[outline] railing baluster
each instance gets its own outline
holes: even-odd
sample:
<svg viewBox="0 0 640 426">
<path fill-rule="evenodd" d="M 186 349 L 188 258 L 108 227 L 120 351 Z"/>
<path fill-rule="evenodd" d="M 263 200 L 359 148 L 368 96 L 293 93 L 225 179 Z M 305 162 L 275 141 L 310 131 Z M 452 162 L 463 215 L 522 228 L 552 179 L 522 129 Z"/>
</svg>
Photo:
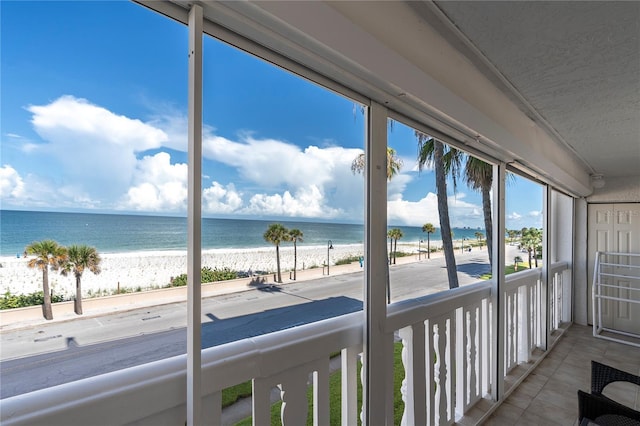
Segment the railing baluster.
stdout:
<svg viewBox="0 0 640 426">
<path fill-rule="evenodd" d="M 313 393 L 313 414 L 314 426 L 328 425 L 330 421 L 329 414 L 329 363 L 329 359 L 323 359 L 318 365 L 316 369 L 313 373 L 313 380 L 314 384 Z"/>
<path fill-rule="evenodd" d="M 455 362 L 456 346 L 456 315 L 457 309 L 449 315 L 446 322 L 447 332 L 446 360 L 447 378 L 447 395 L 446 402 L 447 400 L 446 424 L 453 424 L 455 420 L 455 388 L 457 371 Z"/>
<path fill-rule="evenodd" d="M 270 409 L 270 387 L 265 379 L 257 378 L 253 380 L 253 386 L 252 393 L 253 415 L 252 420 L 253 426 L 258 426 L 268 424 L 271 422 Z"/>
<path fill-rule="evenodd" d="M 456 387 L 457 391 L 455 394 L 456 398 L 456 409 L 462 414 L 469 398 L 468 376 L 469 370 L 469 331 L 468 310 L 464 308 L 456 310 L 456 314 L 455 321 L 457 325 L 455 338 L 458 351 L 455 352 L 455 364 L 458 371 L 456 375 Z"/>
<path fill-rule="evenodd" d="M 426 404 L 427 400 L 426 395 L 425 349 L 425 328 L 424 323 L 418 323 L 410 327 L 406 327 L 400 330 L 400 335 L 403 344 L 402 359 L 405 370 L 405 376 L 401 390 L 405 405 L 401 425 L 424 425 L 427 423 L 426 412 Z"/>
<path fill-rule="evenodd" d="M 436 326 L 432 320 L 427 320 L 425 324 L 427 332 L 426 335 L 425 347 L 426 353 L 426 370 L 427 374 L 426 381 L 428 385 L 426 389 L 427 395 L 427 424 L 432 425 L 437 425 L 436 420 L 435 397 L 436 391 L 434 387 L 436 371 L 435 370 L 437 356 L 435 348 L 437 344 L 436 341 Z"/>
<path fill-rule="evenodd" d="M 468 389 L 469 387 L 469 398 L 465 407 L 465 410 L 477 401 L 481 396 L 478 377 L 479 376 L 478 349 L 478 345 L 477 332 L 479 324 L 478 317 L 480 314 L 480 304 L 474 304 L 470 310 L 469 325 L 469 361 L 469 369 L 470 371 Z"/>
<path fill-rule="evenodd" d="M 306 424 L 307 420 L 308 403 L 307 396 L 307 375 L 296 374 L 289 371 L 286 378 L 282 379 L 282 383 L 278 384 L 281 394 L 282 403 L 281 410 L 281 418 L 283 426 L 288 426 Z M 262 424 L 270 424 L 268 423 L 259 423 Z"/>
<path fill-rule="evenodd" d="M 355 425 L 358 414 L 357 407 L 357 382 L 358 378 L 357 363 L 357 359 L 360 351 L 355 347 L 350 347 L 341 350 L 341 379 L 342 383 L 341 404 L 341 424 L 346 425 Z"/>
<path fill-rule="evenodd" d="M 444 318 L 440 318 L 435 324 L 436 330 L 434 337 L 434 344 L 437 355 L 435 367 L 436 371 L 435 379 L 436 387 L 435 398 L 437 406 L 437 414 L 436 421 L 438 425 L 444 424 L 446 419 L 446 363 L 445 359 L 446 339 L 446 327 Z"/>
</svg>

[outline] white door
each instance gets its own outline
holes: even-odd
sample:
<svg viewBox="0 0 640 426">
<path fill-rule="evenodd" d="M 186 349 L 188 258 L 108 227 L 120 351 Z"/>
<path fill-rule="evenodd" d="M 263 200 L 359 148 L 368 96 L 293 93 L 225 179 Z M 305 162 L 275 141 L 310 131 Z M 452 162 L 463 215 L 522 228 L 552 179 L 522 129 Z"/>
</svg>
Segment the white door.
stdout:
<svg viewBox="0 0 640 426">
<path fill-rule="evenodd" d="M 588 320 L 592 324 L 592 301 L 591 294 L 595 256 L 596 251 L 605 252 L 630 253 L 640 254 L 640 203 L 626 203 L 624 204 L 589 204 L 588 210 Z M 640 304 L 618 301 L 603 300 L 602 310 L 603 320 L 603 326 L 613 329 L 635 333 L 640 333 Z M 640 280 L 621 277 L 611 277 L 602 281 L 615 286 L 640 288 Z M 604 293 L 613 297 L 640 299 L 640 292 L 621 289 L 605 289 Z M 633 275 L 638 276 L 638 269 L 622 268 L 608 270 L 617 275 Z M 629 261 L 629 257 L 615 256 L 606 260 L 612 263 L 624 263 Z M 640 258 L 635 257 L 630 261 L 635 265 L 640 266 Z"/>
</svg>

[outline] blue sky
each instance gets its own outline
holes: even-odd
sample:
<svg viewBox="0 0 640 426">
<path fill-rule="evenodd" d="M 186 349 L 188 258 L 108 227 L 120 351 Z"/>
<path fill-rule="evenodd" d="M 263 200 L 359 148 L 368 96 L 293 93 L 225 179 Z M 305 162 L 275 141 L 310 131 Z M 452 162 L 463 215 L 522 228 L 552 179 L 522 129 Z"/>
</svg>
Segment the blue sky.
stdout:
<svg viewBox="0 0 640 426">
<path fill-rule="evenodd" d="M 186 146 L 187 28 L 131 2 L 1 2 L 1 118 L 0 199 L 3 209 L 186 214 Z M 204 53 L 203 215 L 211 217 L 229 217 L 318 219 L 342 222 L 363 222 L 363 177 L 351 174 L 350 163 L 363 149 L 365 121 L 358 104 L 215 40 L 205 36 Z M 395 122 L 389 134 L 389 143 L 405 162 L 400 174 L 388 184 L 390 225 L 420 225 L 428 221 L 438 225 L 433 171 L 418 172 L 415 160 L 417 149 L 412 129 Z M 507 227 L 541 226 L 542 188 L 521 178 L 508 185 L 507 204 L 508 216 Z M 449 197 L 452 226 L 483 227 L 480 194 L 461 184 Z"/>
</svg>

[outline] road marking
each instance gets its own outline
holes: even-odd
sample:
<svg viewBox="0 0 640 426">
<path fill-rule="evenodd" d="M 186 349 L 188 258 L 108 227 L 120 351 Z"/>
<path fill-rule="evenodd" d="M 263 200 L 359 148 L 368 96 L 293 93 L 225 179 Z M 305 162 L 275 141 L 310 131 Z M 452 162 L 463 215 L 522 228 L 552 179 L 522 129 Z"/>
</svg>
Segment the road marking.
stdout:
<svg viewBox="0 0 640 426">
<path fill-rule="evenodd" d="M 34 339 L 34 342 L 41 342 L 57 338 L 61 338 L 63 336 L 61 335 L 57 335 L 53 336 L 50 336 L 37 339 Z"/>
<path fill-rule="evenodd" d="M 140 320 L 144 321 L 160 318 L 162 317 L 159 315 L 157 315 L 155 316 L 143 318 Z"/>
</svg>

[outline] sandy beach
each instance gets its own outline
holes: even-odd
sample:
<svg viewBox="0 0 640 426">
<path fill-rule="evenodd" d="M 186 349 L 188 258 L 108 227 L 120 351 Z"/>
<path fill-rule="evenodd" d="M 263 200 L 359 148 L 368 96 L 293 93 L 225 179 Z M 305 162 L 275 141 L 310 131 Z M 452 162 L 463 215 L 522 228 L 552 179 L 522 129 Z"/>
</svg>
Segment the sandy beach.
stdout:
<svg viewBox="0 0 640 426">
<path fill-rule="evenodd" d="M 170 283 L 171 278 L 186 272 L 187 265 L 186 251 L 155 251 L 151 252 L 137 252 L 102 254 L 101 273 L 96 275 L 86 271 L 82 278 L 83 294 L 87 297 L 98 294 L 110 294 L 118 288 L 122 289 L 143 290 L 163 287 Z M 237 271 L 259 271 L 274 272 L 276 268 L 276 254 L 275 247 L 250 249 L 222 249 L 202 251 L 202 266 L 221 269 L 226 268 Z M 42 287 L 42 271 L 27 267 L 28 258 L 0 257 L 0 293 L 25 294 L 40 291 Z M 327 261 L 327 246 L 299 246 L 297 250 L 297 269 L 301 270 L 320 267 Z M 49 275 L 49 281 L 54 293 L 69 298 L 75 293 L 75 279 L 72 275 L 66 277 L 52 270 Z M 336 245 L 330 252 L 330 264 L 334 265 L 336 261 L 354 256 L 363 256 L 363 245 Z M 292 246 L 280 247 L 281 268 L 283 272 L 293 270 L 294 258 L 294 251 Z M 417 252 L 417 246 L 398 244 L 398 251 Z"/>
</svg>

